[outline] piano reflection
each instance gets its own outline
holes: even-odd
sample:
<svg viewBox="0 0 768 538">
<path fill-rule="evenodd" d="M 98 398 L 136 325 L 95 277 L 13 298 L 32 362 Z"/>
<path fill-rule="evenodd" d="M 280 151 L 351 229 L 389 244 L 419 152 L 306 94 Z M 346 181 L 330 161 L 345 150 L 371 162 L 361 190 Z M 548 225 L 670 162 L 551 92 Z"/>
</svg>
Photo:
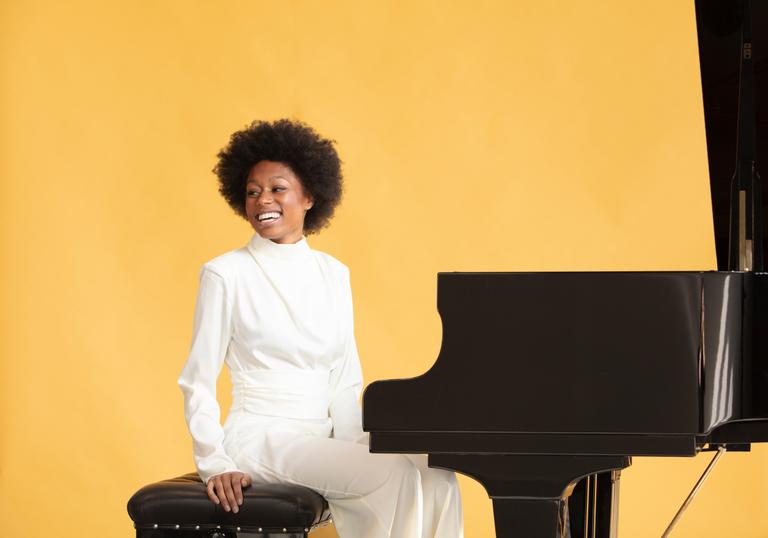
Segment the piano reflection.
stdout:
<svg viewBox="0 0 768 538">
<path fill-rule="evenodd" d="M 768 2 L 696 0 L 695 6 L 718 267 L 718 271 L 650 272 L 441 272 L 437 278 L 437 306 L 444 330 L 439 356 L 430 370 L 415 378 L 372 382 L 363 395 L 363 428 L 370 433 L 371 452 L 428 453 L 430 466 L 458 471 L 479 481 L 492 499 L 497 537 L 551 538 L 616 535 L 619 476 L 635 456 L 692 456 L 708 450 L 718 457 L 726 450 L 749 450 L 751 443 L 768 441 L 768 273 L 764 273 L 764 199 L 756 164 L 767 160 L 768 111 Z M 681 511 L 664 534 L 669 533 Z"/>
</svg>

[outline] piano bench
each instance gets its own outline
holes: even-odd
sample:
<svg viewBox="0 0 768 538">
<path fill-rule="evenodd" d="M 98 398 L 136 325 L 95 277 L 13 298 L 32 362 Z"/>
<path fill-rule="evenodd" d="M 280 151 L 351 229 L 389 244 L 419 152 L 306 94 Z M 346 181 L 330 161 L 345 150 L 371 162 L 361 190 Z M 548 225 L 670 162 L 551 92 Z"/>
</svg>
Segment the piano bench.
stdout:
<svg viewBox="0 0 768 538">
<path fill-rule="evenodd" d="M 253 484 L 243 490 L 243 502 L 238 513 L 226 512 L 221 504 L 217 505 L 211 501 L 198 474 L 194 472 L 147 485 L 138 490 L 128 501 L 127 510 L 134 523 L 137 538 L 234 538 L 238 537 L 257 538 L 303 538 L 316 528 L 329 524 L 331 517 L 327 501 L 318 493 L 306 487 L 287 484 Z"/>
</svg>

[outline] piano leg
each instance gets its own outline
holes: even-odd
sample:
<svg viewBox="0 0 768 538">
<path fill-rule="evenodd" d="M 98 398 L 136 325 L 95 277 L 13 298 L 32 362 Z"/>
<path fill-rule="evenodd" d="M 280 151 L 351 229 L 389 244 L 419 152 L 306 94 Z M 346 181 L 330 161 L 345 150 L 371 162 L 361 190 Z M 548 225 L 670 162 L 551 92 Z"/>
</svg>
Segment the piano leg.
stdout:
<svg viewBox="0 0 768 538">
<path fill-rule="evenodd" d="M 494 514 L 494 520 L 497 537 L 538 538 L 567 537 L 565 523 L 565 501 L 558 499 L 518 499 L 492 498 Z"/>
<path fill-rule="evenodd" d="M 570 532 L 570 538 L 617 538 L 618 509 L 620 470 L 613 470 L 609 472 L 589 475 L 578 482 L 567 500 L 568 508 L 568 521 Z"/>
<path fill-rule="evenodd" d="M 616 476 L 610 471 L 623 469 L 630 465 L 631 458 L 623 456 L 552 456 L 496 454 L 429 454 L 429 466 L 451 470 L 470 476 L 482 484 L 493 501 L 496 538 L 568 538 L 565 513 L 567 500 L 576 484 L 581 478 L 598 473 L 606 473 L 611 484 Z M 599 534 L 595 531 L 594 538 L 608 538 L 609 534 Z M 607 498 L 608 508 L 610 512 L 612 495 L 608 494 Z"/>
</svg>

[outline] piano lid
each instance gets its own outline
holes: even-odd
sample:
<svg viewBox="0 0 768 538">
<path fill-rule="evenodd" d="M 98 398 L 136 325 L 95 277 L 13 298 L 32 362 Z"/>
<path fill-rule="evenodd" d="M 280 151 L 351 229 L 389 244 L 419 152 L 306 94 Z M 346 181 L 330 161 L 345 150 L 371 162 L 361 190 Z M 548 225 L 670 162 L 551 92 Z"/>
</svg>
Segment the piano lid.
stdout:
<svg viewBox="0 0 768 538">
<path fill-rule="evenodd" d="M 695 0 L 708 158 L 718 270 L 728 270 L 731 199 L 731 181 L 737 165 L 737 124 L 739 101 L 739 77 L 742 22 L 744 18 L 744 0 Z M 750 7 L 754 77 L 755 112 L 754 116 L 756 135 L 755 141 L 757 170 L 763 173 L 763 182 L 768 171 L 768 75 L 768 0 L 751 0 Z M 762 193 L 763 214 L 767 216 L 768 188 L 763 188 Z M 763 251 L 768 258 L 766 243 L 768 237 L 763 219 Z"/>
</svg>

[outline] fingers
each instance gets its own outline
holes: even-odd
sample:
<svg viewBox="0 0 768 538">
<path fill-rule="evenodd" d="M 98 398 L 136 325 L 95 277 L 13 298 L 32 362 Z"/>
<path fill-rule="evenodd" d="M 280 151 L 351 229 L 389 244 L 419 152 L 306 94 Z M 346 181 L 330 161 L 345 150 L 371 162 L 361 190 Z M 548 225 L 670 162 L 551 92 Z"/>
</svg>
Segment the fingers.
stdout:
<svg viewBox="0 0 768 538">
<path fill-rule="evenodd" d="M 220 497 L 223 497 L 223 505 L 226 512 L 231 510 L 236 514 L 238 510 L 238 507 L 232 485 L 232 475 L 226 474 L 222 480 L 223 490 L 221 491 L 216 490 Z"/>
<path fill-rule="evenodd" d="M 232 486 L 235 500 L 237 504 L 234 507 L 235 514 L 238 510 L 238 506 L 242 505 L 243 501 L 242 486 L 242 475 L 238 474 L 232 476 Z"/>
<path fill-rule="evenodd" d="M 228 501 L 226 497 L 225 486 L 224 487 L 225 481 L 222 479 L 224 475 L 220 475 L 215 477 L 212 481 L 214 483 L 215 493 L 219 502 L 216 503 L 221 504 L 225 511 L 229 511 L 230 509 Z"/>
<path fill-rule="evenodd" d="M 239 506 L 243 504 L 243 494 L 242 489 L 251 485 L 252 481 L 250 475 L 239 472 L 231 472 L 214 476 L 209 481 L 206 489 L 209 497 L 214 503 L 222 505 L 225 511 L 232 511 L 236 514 L 239 510 Z"/>
<path fill-rule="evenodd" d="M 220 503 L 218 496 L 214 492 L 215 482 L 216 478 L 214 478 L 209 480 L 207 484 L 206 491 L 210 499 L 216 504 Z"/>
</svg>

